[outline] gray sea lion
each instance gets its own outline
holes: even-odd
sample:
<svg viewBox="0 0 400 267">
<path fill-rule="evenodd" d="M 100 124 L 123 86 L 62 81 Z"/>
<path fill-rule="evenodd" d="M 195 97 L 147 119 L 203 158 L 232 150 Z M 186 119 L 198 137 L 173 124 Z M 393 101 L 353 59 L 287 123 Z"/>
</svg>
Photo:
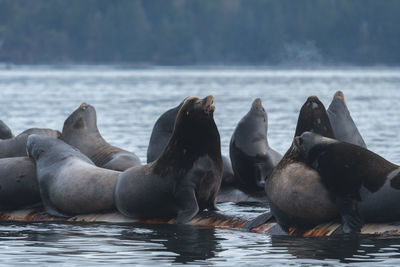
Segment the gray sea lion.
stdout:
<svg viewBox="0 0 400 267">
<path fill-rule="evenodd" d="M 13 135 L 11 130 L 1 119 L 0 121 L 0 139 L 9 139 L 14 137 L 14 135 Z"/>
<path fill-rule="evenodd" d="M 172 134 L 174 127 L 176 117 L 184 101 L 182 101 L 179 105 L 173 108 L 168 110 L 159 117 L 153 127 L 148 147 L 147 154 L 147 164 L 157 159 L 164 149 L 168 142 Z M 222 187 L 224 187 L 232 184 L 234 175 L 230 159 L 223 155 L 222 156 L 223 164 L 223 168 Z"/>
<path fill-rule="evenodd" d="M 343 231 L 347 233 L 352 232 L 359 232 L 361 228 L 363 220 L 369 222 L 388 222 L 400 220 L 400 209 L 396 208 L 400 202 L 400 167 L 388 161 L 371 151 L 356 145 L 321 136 L 310 132 L 305 132 L 300 136 L 295 138 L 295 143 L 308 165 L 316 170 L 320 174 L 322 182 L 333 196 L 342 216 L 343 226 Z"/>
<path fill-rule="evenodd" d="M 313 226 L 319 223 L 326 222 L 339 217 L 339 213 L 334 199 L 321 181 L 321 178 L 317 171 L 309 166 L 293 142 L 291 146 L 277 166 L 271 176 L 267 181 L 266 187 L 266 191 L 272 213 L 282 228 L 287 229 L 292 226 L 308 228 Z M 295 136 L 299 136 L 306 131 L 312 131 L 328 137 L 334 138 L 334 134 L 331 126 L 324 106 L 316 96 L 310 96 L 300 110 Z"/>
<path fill-rule="evenodd" d="M 264 192 L 265 179 L 269 176 L 282 157 L 279 153 L 269 147 L 267 136 L 268 124 L 267 115 L 262 105 L 261 100 L 257 97 L 253 102 L 250 110 L 239 122 L 235 129 L 230 142 L 230 156 L 234 173 L 236 186 L 241 189 L 248 191 L 260 191 Z"/>
<path fill-rule="evenodd" d="M 153 127 L 147 151 L 147 163 L 155 161 L 163 151 L 171 136 L 174 128 L 175 120 L 180 108 L 182 107 L 184 100 L 179 105 L 175 107 L 168 110 L 159 117 Z"/>
<path fill-rule="evenodd" d="M 171 218 L 176 217 L 176 223 L 185 223 L 189 221 L 201 210 L 207 209 L 212 210 L 216 209 L 215 204 L 215 199 L 220 187 L 222 174 L 222 164 L 219 132 L 214 122 L 213 115 L 215 109 L 212 95 L 202 99 L 191 97 L 186 98 L 177 115 L 173 133 L 161 155 L 154 161 L 146 165 L 131 168 L 122 173 L 118 178 L 115 194 L 115 200 L 118 210 L 124 215 L 141 219 L 160 218 Z"/>
<path fill-rule="evenodd" d="M 27 149 L 30 157 L 35 160 L 37 177 L 39 184 L 40 192 L 44 207 L 49 214 L 56 216 L 67 216 L 77 214 L 83 214 L 115 210 L 114 197 L 115 186 L 119 172 L 102 168 L 95 166 L 91 160 L 76 149 L 70 146 L 59 139 L 50 138 L 46 136 L 30 135 L 27 142 Z"/>
<path fill-rule="evenodd" d="M 96 166 L 113 170 L 122 171 L 134 166 L 140 165 L 140 159 L 135 154 L 111 145 L 106 142 L 101 135 L 97 127 L 97 118 L 95 108 L 89 104 L 83 103 L 65 120 L 60 139 L 80 150 L 83 154 L 87 156 L 94 162 Z"/>
<path fill-rule="evenodd" d="M 39 204 L 41 203 L 41 201 L 38 184 L 36 177 L 36 170 L 34 162 L 31 158 L 25 157 L 15 157 L 11 158 L 0 158 L 0 210 L 11 210 L 20 209 Z"/>
<path fill-rule="evenodd" d="M 354 144 L 365 148 L 367 147 L 353 120 L 347 107 L 345 100 L 344 95 L 341 91 L 337 91 L 334 95 L 333 99 L 327 111 L 328 116 L 336 138 L 338 140 Z"/>
<path fill-rule="evenodd" d="M 26 156 L 26 145 L 27 139 L 29 135 L 34 134 L 49 136 L 53 138 L 57 138 L 60 136 L 60 132 L 55 130 L 47 129 L 33 128 L 26 130 L 17 136 L 13 138 L 4 140 L 0 140 L 0 158 L 21 157 Z"/>
</svg>

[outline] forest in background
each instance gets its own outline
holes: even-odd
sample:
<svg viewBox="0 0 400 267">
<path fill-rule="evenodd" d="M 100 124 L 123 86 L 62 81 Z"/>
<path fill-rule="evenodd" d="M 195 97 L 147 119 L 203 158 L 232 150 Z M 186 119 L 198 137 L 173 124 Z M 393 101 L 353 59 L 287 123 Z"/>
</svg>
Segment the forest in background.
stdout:
<svg viewBox="0 0 400 267">
<path fill-rule="evenodd" d="M 47 0 L 0 0 L 0 62 L 22 64 L 138 64 L 161 65 L 200 65 L 219 64 L 226 65 L 327 64 L 378 65 L 400 65 L 400 1 L 394 0 L 198 0 Z"/>
</svg>

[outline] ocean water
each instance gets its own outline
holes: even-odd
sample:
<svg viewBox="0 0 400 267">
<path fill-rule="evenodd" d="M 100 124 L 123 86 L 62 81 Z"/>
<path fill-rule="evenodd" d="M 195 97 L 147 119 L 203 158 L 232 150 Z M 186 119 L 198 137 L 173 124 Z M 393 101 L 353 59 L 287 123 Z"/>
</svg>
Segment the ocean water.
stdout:
<svg viewBox="0 0 400 267">
<path fill-rule="evenodd" d="M 395 163 L 400 164 L 400 112 L 398 106 L 400 99 L 400 68 L 326 68 L 317 70 L 257 68 L 160 68 L 132 69 L 112 67 L 75 66 L 62 68 L 47 66 L 43 67 L 21 66 L 0 69 L 0 118 L 17 134 L 28 128 L 41 127 L 61 130 L 66 117 L 84 101 L 96 107 L 99 129 L 105 139 L 111 144 L 135 152 L 145 164 L 148 142 L 154 122 L 166 110 L 177 105 L 187 96 L 194 95 L 201 97 L 214 94 L 216 110 L 214 117 L 220 132 L 223 155 L 228 155 L 230 137 L 237 123 L 248 111 L 253 100 L 259 96 L 268 114 L 269 124 L 268 135 L 270 146 L 281 153 L 285 153 L 292 140 L 300 108 L 309 95 L 317 95 L 327 108 L 336 90 L 343 90 L 348 107 L 369 149 Z M 0 265 L 24 265 L 31 263 L 42 266 L 56 263 L 67 266 L 128 264 L 133 265 L 206 265 L 229 266 L 236 264 L 253 266 L 276 265 L 332 266 L 347 265 L 395 266 L 400 264 L 400 238 L 387 236 L 308 238 L 269 236 L 236 230 L 189 226 L 80 223 L 7 223 L 0 223 Z M 225 203 L 218 205 L 222 213 L 249 218 L 255 217 L 269 208 L 262 205 L 252 205 Z"/>
</svg>

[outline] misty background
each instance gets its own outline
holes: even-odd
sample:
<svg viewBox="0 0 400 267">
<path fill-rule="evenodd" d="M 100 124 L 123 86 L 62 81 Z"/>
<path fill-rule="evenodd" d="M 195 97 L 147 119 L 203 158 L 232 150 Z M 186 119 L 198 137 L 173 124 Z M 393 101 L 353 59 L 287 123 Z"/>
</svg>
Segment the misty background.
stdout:
<svg viewBox="0 0 400 267">
<path fill-rule="evenodd" d="M 338 64 L 361 65 L 398 65 L 400 61 L 400 1 L 392 0 L 379 1 L 373 0 L 219 0 L 121 0 L 117 1 L 103 0 L 37 0 L 33 1 L 15 0 L 0 0 L 0 62 L 23 64 L 120 64 L 147 65 L 232 65 L 333 65 Z"/>
</svg>

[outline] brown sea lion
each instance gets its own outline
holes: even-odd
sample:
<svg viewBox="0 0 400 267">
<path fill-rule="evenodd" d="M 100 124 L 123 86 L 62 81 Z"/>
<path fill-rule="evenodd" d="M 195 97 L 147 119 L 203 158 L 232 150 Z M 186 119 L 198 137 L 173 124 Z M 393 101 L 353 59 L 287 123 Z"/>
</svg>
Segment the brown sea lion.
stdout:
<svg viewBox="0 0 400 267">
<path fill-rule="evenodd" d="M 282 227 L 287 229 L 292 226 L 308 228 L 322 222 L 326 222 L 339 217 L 339 212 L 336 206 L 335 201 L 322 182 L 320 176 L 317 171 L 307 165 L 305 159 L 297 148 L 293 142 L 291 146 L 275 169 L 270 178 L 267 180 L 266 191 L 272 213 Z M 334 134 L 327 115 L 325 107 L 316 96 L 310 96 L 300 110 L 295 136 L 300 136 L 303 132 L 308 131 L 315 132 L 327 137 L 334 138 Z"/>
<path fill-rule="evenodd" d="M 201 210 L 207 209 L 212 210 L 216 209 L 215 200 L 220 187 L 222 174 L 222 163 L 219 133 L 213 118 L 214 108 L 212 95 L 202 99 L 191 97 L 186 98 L 178 113 L 172 135 L 167 145 L 158 159 L 146 165 L 131 168 L 122 173 L 118 178 L 115 194 L 115 200 L 118 210 L 126 216 L 143 219 L 154 218 L 176 218 L 176 223 L 185 223 L 189 221 Z"/>
<path fill-rule="evenodd" d="M 370 222 L 388 222 L 400 220 L 400 209 L 395 208 L 400 204 L 400 166 L 393 164 L 371 151 L 357 145 L 352 144 L 321 136 L 316 133 L 306 132 L 295 138 L 295 145 L 305 159 L 308 165 L 318 172 L 324 185 L 334 197 L 342 216 L 343 227 L 343 231 L 347 233 L 352 232 L 359 232 L 363 221 Z"/>
<path fill-rule="evenodd" d="M 164 149 L 168 142 L 172 134 L 174 127 L 176 117 L 184 101 L 182 101 L 179 105 L 173 108 L 168 110 L 159 117 L 153 127 L 148 147 L 147 154 L 147 164 L 157 159 Z M 222 154 L 223 166 L 223 174 L 221 188 L 224 188 L 225 186 L 229 186 L 233 183 L 234 175 L 230 159 L 223 155 Z M 230 198 L 223 198 L 229 201 L 233 200 Z"/>
</svg>

